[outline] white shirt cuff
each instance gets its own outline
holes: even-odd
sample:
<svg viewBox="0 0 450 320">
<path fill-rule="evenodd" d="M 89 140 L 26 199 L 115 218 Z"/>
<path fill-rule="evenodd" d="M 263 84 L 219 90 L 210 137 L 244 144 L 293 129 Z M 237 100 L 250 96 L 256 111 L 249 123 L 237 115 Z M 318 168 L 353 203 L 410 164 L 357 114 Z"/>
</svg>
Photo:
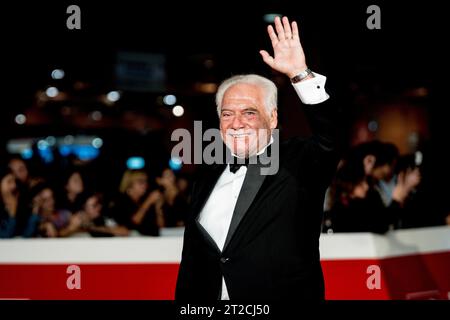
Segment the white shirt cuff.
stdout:
<svg viewBox="0 0 450 320">
<path fill-rule="evenodd" d="M 329 97 L 325 90 L 326 77 L 317 73 L 313 73 L 315 77 L 293 84 L 293 86 L 303 104 L 317 104 L 326 101 Z"/>
</svg>

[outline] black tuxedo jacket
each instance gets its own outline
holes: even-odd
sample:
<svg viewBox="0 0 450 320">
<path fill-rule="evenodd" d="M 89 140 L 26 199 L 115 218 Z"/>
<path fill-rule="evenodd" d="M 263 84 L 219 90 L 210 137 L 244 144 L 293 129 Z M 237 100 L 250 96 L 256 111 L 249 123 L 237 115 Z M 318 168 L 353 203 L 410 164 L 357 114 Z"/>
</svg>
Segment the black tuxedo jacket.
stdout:
<svg viewBox="0 0 450 320">
<path fill-rule="evenodd" d="M 259 300 L 296 299 L 320 300 L 324 298 L 324 283 L 319 258 L 319 240 L 322 217 L 324 195 L 334 173 L 338 159 L 335 146 L 335 128 L 334 123 L 336 112 L 329 100 L 317 105 L 307 105 L 305 109 L 313 134 L 308 140 L 294 138 L 280 144 L 280 164 L 278 172 L 274 175 L 260 175 L 260 164 L 249 164 L 245 179 L 235 208 L 223 251 L 218 248 L 214 241 L 198 221 L 199 214 L 226 165 L 215 165 L 202 177 L 195 182 L 192 193 L 192 210 L 185 229 L 182 257 L 177 282 L 175 298 L 179 300 L 210 301 L 220 299 L 223 275 L 226 283 L 230 299 Z"/>
</svg>

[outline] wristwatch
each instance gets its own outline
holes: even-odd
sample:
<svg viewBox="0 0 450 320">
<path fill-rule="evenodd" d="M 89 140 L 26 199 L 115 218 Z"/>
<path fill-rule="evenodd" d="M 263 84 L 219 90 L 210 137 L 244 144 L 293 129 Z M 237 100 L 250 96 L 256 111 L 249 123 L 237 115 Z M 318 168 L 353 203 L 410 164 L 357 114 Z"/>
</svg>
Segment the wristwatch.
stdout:
<svg viewBox="0 0 450 320">
<path fill-rule="evenodd" d="M 314 78 L 314 75 L 310 69 L 308 67 L 307 69 L 298 74 L 292 78 L 291 77 L 291 82 L 294 84 L 299 82 L 303 80 L 310 75 L 312 75 Z"/>
</svg>

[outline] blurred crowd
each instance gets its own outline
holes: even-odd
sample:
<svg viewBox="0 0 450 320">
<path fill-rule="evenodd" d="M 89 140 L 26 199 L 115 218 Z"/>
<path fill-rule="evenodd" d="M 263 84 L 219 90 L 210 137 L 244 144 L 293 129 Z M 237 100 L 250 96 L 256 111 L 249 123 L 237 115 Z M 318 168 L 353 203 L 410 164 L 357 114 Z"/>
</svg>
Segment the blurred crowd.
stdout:
<svg viewBox="0 0 450 320">
<path fill-rule="evenodd" d="M 151 175 L 144 170 L 128 170 L 124 171 L 119 184 L 111 188 L 116 191 L 106 196 L 104 191 L 92 189 L 86 181 L 96 179 L 95 173 L 90 172 L 88 178 L 82 168 L 76 166 L 56 172 L 57 180 L 48 177 L 31 175 L 27 162 L 23 158 L 13 156 L 0 170 L 1 193 L 0 198 L 0 238 L 26 237 L 68 237 L 82 234 L 98 237 L 140 235 L 159 236 L 162 228 L 183 227 L 189 210 L 190 181 L 169 168 L 164 168 L 158 173 Z M 433 210 L 427 186 L 423 186 L 422 155 L 418 153 L 412 155 L 400 156 L 397 147 L 393 144 L 374 140 L 352 147 L 340 161 L 334 180 L 327 191 L 324 207 L 323 233 L 346 232 L 370 232 L 382 234 L 388 230 L 431 225 L 450 224 L 450 214 L 446 212 L 429 224 L 426 218 L 428 211 Z"/>
<path fill-rule="evenodd" d="M 381 234 L 394 229 L 450 224 L 450 212 L 436 212 L 436 199 L 433 199 L 430 186 L 423 183 L 423 155 L 420 151 L 410 155 L 400 156 L 397 147 L 393 144 L 375 140 L 352 147 L 340 162 L 334 179 L 327 192 L 324 209 L 325 215 L 323 226 L 323 232 L 329 233 L 340 232 L 369 232 Z"/>
<path fill-rule="evenodd" d="M 169 168 L 164 169 L 150 182 L 148 172 L 141 170 L 126 170 L 115 193 L 106 200 L 103 192 L 91 189 L 86 182 L 86 177 L 81 168 L 74 167 L 66 171 L 57 173 L 61 178 L 58 184 L 48 178 L 31 176 L 26 162 L 21 157 L 12 157 L 0 173 L 1 190 L 0 203 L 0 238 L 23 237 L 27 238 L 38 237 L 68 237 L 81 234 L 97 237 L 141 235 L 158 236 L 161 228 L 183 226 L 188 209 L 188 181 L 184 178 L 179 177 Z"/>
</svg>

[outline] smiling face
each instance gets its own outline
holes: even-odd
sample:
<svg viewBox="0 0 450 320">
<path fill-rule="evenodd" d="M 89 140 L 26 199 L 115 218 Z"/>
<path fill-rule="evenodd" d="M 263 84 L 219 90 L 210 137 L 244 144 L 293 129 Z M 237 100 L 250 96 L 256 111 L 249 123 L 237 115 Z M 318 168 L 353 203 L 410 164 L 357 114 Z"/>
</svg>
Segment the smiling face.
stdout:
<svg viewBox="0 0 450 320">
<path fill-rule="evenodd" d="M 244 83 L 238 83 L 227 89 L 223 96 L 220 114 L 220 127 L 222 138 L 231 152 L 239 157 L 248 157 L 254 155 L 265 146 L 270 140 L 271 133 L 277 124 L 277 112 L 275 109 L 269 116 L 265 106 L 265 98 L 263 89 L 257 85 Z"/>
</svg>

